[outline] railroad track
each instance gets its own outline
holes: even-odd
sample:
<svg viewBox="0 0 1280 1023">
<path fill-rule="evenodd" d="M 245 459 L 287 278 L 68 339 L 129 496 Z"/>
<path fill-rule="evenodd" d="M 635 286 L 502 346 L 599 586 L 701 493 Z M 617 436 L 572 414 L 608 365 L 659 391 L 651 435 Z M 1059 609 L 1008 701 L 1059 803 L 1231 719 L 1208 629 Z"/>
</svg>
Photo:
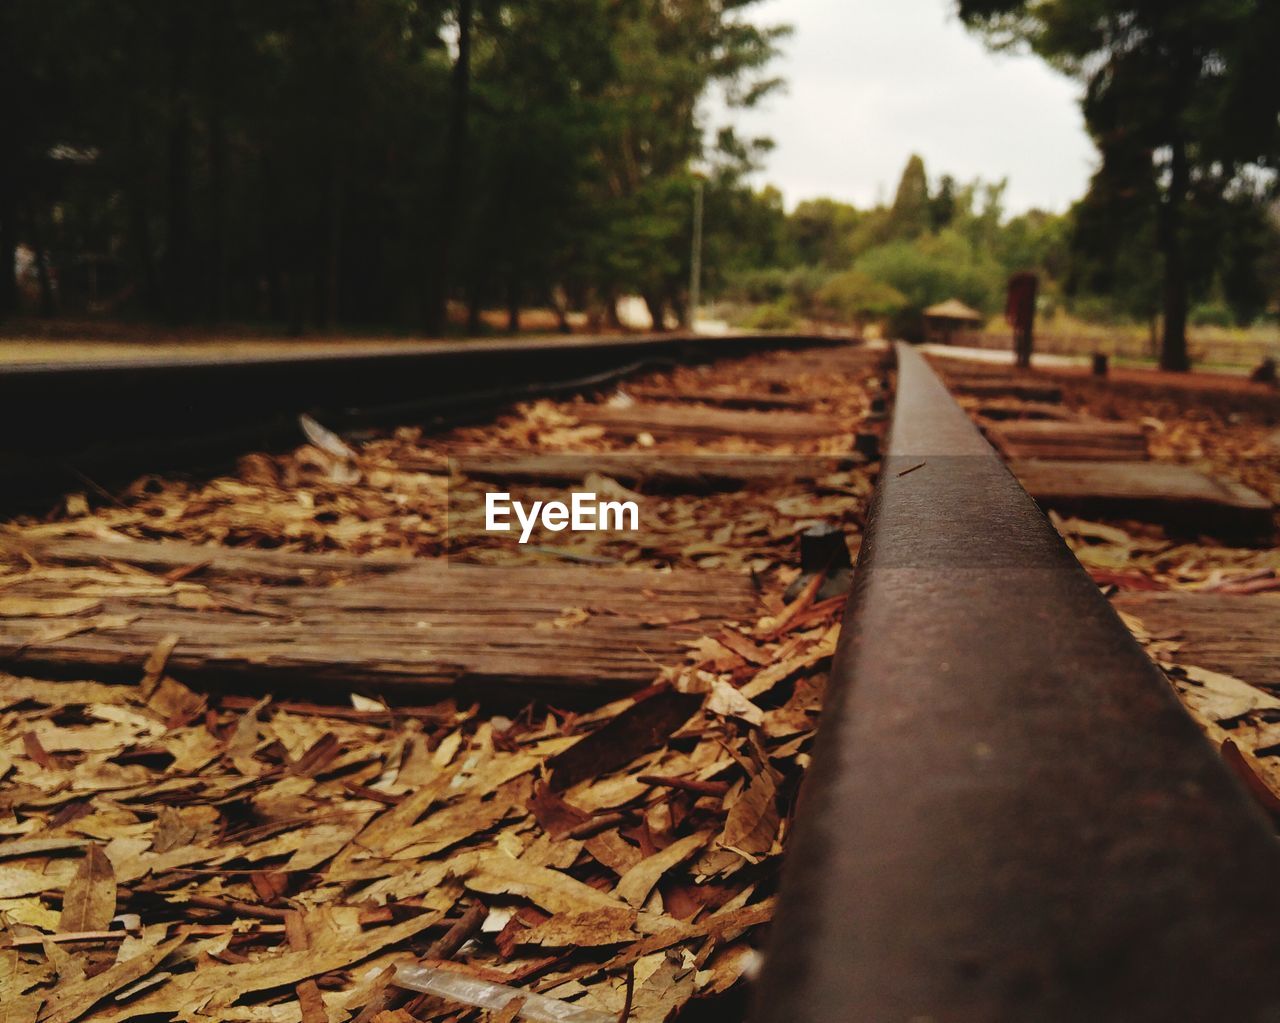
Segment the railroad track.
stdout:
<svg viewBox="0 0 1280 1023">
<path fill-rule="evenodd" d="M 1257 967 L 1280 953 L 1280 895 L 1273 883 L 1280 861 L 1274 830 L 1178 705 L 1173 692 L 1036 506 L 914 349 L 898 345 L 899 374 L 890 442 L 832 673 L 832 683 L 758 998 L 756 1020 L 1158 1020 L 1215 1018 L 1225 989 L 1242 1018 L 1265 1019 L 1280 1007 L 1280 977 Z"/>
<path fill-rule="evenodd" d="M 269 864 L 279 880 L 230 881 L 204 902 L 210 920 L 282 918 L 294 891 L 314 910 L 344 885 L 383 901 L 386 914 L 344 939 L 363 949 L 389 926 L 421 956 L 412 927 L 501 926 L 454 968 L 576 1003 L 585 1020 L 618 1018 L 622 998 L 640 1021 L 704 1003 L 710 1018 L 742 1018 L 747 936 L 774 914 L 772 865 L 786 840 L 786 864 L 750 1017 L 757 1023 L 851 1020 L 1275 1019 L 1280 982 L 1266 966 L 1280 951 L 1279 853 L 1248 750 L 1232 770 L 1182 707 L 1174 689 L 1020 483 L 1034 474 L 1002 423 L 1033 416 L 1061 422 L 1052 394 L 954 382 L 964 410 L 914 349 L 826 345 L 771 354 L 710 367 L 675 368 L 584 398 L 528 404 L 492 424 L 456 427 L 432 440 L 395 433 L 351 451 L 244 460 L 233 478 L 122 491 L 121 503 L 5 531 L 11 571 L 0 597 L 0 652 L 8 669 L 48 677 L 144 679 L 126 707 L 136 718 L 159 696 L 178 733 L 204 713 L 166 675 L 199 684 L 228 776 L 315 778 L 365 745 L 377 768 L 325 804 L 361 819 L 354 831 L 308 830 Z M 643 497 L 653 523 L 633 538 L 548 536 L 522 547 L 479 526 L 479 503 L 498 485 L 545 495 L 586 482 Z M 1064 507 L 1085 497 L 1162 521 L 1192 514 L 1255 534 L 1265 520 L 1256 501 L 1229 488 L 1155 503 L 1108 490 L 1077 468 Z M 1258 625 L 1248 654 L 1218 651 L 1257 687 L 1229 723 L 1268 713 L 1276 642 Z M 474 748 L 448 799 L 433 794 L 410 750 L 425 727 L 437 749 Z M 858 562 L 847 606 L 832 534 L 813 530 L 805 541 L 814 574 L 796 577 L 795 538 L 817 521 L 838 524 Z M 360 1014 L 407 1004 L 386 977 L 371 988 L 342 988 L 337 955 L 324 974 Z M 165 864 L 145 882 L 127 881 L 132 905 L 192 881 L 192 873 Z M 898 377 L 883 460 L 866 461 L 878 433 L 890 355 Z M 133 1003 L 139 1012 L 187 1009 L 180 986 L 165 982 Z M 1131 434 L 1070 423 L 1071 443 L 1132 444 Z M 41 748 L 70 736 L 31 725 L 47 771 L 86 771 Z M 430 386 L 443 398 L 476 368 L 462 359 Z M 27 701 L 57 701 L 59 683 L 9 683 Z M 351 711 L 312 702 L 322 691 L 365 693 Z M 61 689 L 72 708 L 108 698 L 93 689 Z M 256 831 L 226 862 L 262 859 Z M 533 795 L 511 796 L 508 786 L 536 768 Z M 514 851 L 527 861 L 523 876 L 494 868 Z M 454 697 L 494 700 L 477 718 Z M 131 1018 L 93 1003 L 85 1020 Z M 238 948 L 268 955 L 252 926 Z M 807 740 L 820 701 L 822 728 L 811 752 Z M 701 903 L 708 878 L 727 902 Z M 441 937 L 432 962 L 460 953 Z M 237 720 L 263 721 L 249 744 Z M 574 712 L 539 717 L 547 699 Z M 280 692 L 274 719 L 258 697 Z M 1007 463 L 965 412 L 979 416 Z M 445 508 L 450 531 L 431 531 Z"/>
<path fill-rule="evenodd" d="M 689 361 L 723 352 L 747 353 L 772 348 L 830 343 L 824 338 L 747 335 L 711 339 L 680 334 L 662 334 L 393 344 L 356 353 L 308 353 L 295 356 L 199 355 L 67 363 L 8 364 L 0 368 L 0 473 L 7 482 L 0 511 L 42 510 L 65 490 L 113 487 L 141 473 L 215 467 L 244 450 L 280 450 L 297 443 L 297 415 L 309 412 L 336 428 L 347 429 L 410 421 L 484 419 L 515 397 L 579 391 L 648 367 Z"/>
</svg>

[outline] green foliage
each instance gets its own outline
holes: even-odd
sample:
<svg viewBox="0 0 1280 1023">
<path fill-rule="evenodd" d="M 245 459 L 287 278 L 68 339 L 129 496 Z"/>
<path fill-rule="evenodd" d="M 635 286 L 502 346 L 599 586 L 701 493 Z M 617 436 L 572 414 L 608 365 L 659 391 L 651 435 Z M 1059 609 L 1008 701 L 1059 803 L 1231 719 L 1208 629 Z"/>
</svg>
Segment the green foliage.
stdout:
<svg viewBox="0 0 1280 1023">
<path fill-rule="evenodd" d="M 1114 237 L 1124 223 L 1134 238 L 1150 239 L 1149 257 L 1162 270 L 1163 366 L 1173 369 L 1188 368 L 1185 324 L 1189 300 L 1223 269 L 1232 277 L 1241 319 L 1257 306 L 1257 287 L 1230 251 L 1233 242 L 1219 236 L 1215 248 L 1206 245 L 1216 234 L 1204 217 L 1258 178 L 1256 169 L 1280 167 L 1280 90 L 1275 90 L 1275 41 L 1280 38 L 1280 5 L 1262 0 L 1174 0 L 1121 5 L 1098 0 L 959 0 L 960 15 L 998 45 L 1026 44 L 1084 84 L 1083 113 L 1103 159 L 1085 203 L 1079 249 L 1101 264 L 1113 264 Z M 1102 230 L 1088 220 L 1111 222 L 1115 230 Z M 1115 277 L 1115 265 L 1102 269 Z"/>
<path fill-rule="evenodd" d="M 1094 294 L 1079 297 L 1071 303 L 1070 312 L 1075 318 L 1089 324 L 1113 324 L 1117 322 L 1124 322 L 1129 318 L 1123 310 L 1118 309 L 1113 300 L 1106 296 Z"/>
<path fill-rule="evenodd" d="M 929 217 L 931 229 L 936 232 L 950 226 L 957 213 L 957 194 L 958 184 L 955 178 L 948 174 L 943 174 L 939 181 L 937 190 L 929 200 Z"/>
<path fill-rule="evenodd" d="M 961 233 L 950 229 L 934 236 L 927 236 L 914 242 L 896 241 L 867 252 L 855 264 L 855 270 L 896 290 L 905 300 L 892 320 L 896 333 L 909 338 L 918 337 L 921 331 L 920 313 L 927 306 L 954 297 L 983 312 L 990 313 L 997 307 L 1003 283 L 1002 269 L 990 256 L 975 249 Z"/>
<path fill-rule="evenodd" d="M 800 202 L 792 213 L 788 215 L 783 229 L 785 244 L 795 264 L 834 268 L 847 266 L 854 254 L 851 248 L 852 237 L 865 215 L 853 206 L 830 199 L 821 198 Z"/>
<path fill-rule="evenodd" d="M 1189 319 L 1192 325 L 1201 326 L 1229 327 L 1233 325 L 1235 318 L 1231 309 L 1223 302 L 1205 302 L 1197 305 L 1190 310 Z"/>
<path fill-rule="evenodd" d="M 923 159 L 912 153 L 901 175 L 889 216 L 890 229 L 894 237 L 908 239 L 917 238 L 931 227 L 931 213 L 928 186 Z"/>
<path fill-rule="evenodd" d="M 758 191 L 738 185 L 726 176 L 719 176 L 708 183 L 704 196 L 704 285 L 710 293 L 718 289 L 732 276 L 757 267 L 777 267 L 791 262 L 784 233 L 788 221 L 780 192 L 770 186 Z"/>
<path fill-rule="evenodd" d="M 1070 225 L 1067 218 L 1039 210 L 1032 210 L 1008 220 L 997 229 L 992 246 L 993 254 L 1000 264 L 1010 272 L 1021 270 L 1037 270 L 1050 280 L 1063 280 L 1069 268 Z"/>
<path fill-rule="evenodd" d="M 711 226 L 710 239 L 719 231 L 734 239 L 751 224 L 756 232 L 750 249 L 738 240 L 729 246 L 743 257 L 716 285 L 716 293 L 734 301 L 758 304 L 789 302 L 789 313 L 862 324 L 870 320 L 887 320 L 893 332 L 919 334 L 921 308 L 954 296 L 988 313 L 998 309 L 1008 275 L 1030 269 L 1041 275 L 1041 295 L 1053 303 L 1073 271 L 1070 217 L 1034 210 L 1009 219 L 1003 213 L 1004 182 L 962 182 L 945 175 L 931 187 L 923 162 L 914 155 L 905 166 L 893 206 L 863 210 L 828 199 L 804 201 L 788 214 L 782 211 L 776 192 L 738 189 L 736 213 L 729 222 Z"/>
<path fill-rule="evenodd" d="M 11 102 L 0 141 L 0 266 L 20 243 L 38 249 L 58 271 L 58 297 L 68 311 L 87 305 L 180 318 L 272 320 L 300 329 L 343 322 L 422 326 L 447 299 L 518 306 L 564 291 L 577 306 L 605 306 L 623 292 L 642 291 L 652 304 L 682 312 L 688 276 L 694 163 L 705 167 L 708 222 L 734 223 L 736 234 L 707 239 L 714 271 L 778 259 L 783 224 L 780 197 L 759 202 L 736 182 L 770 145 L 700 117 L 700 100 L 715 85 L 734 106 L 751 106 L 779 84 L 767 71 L 785 29 L 752 23 L 753 0 L 298 0 L 156 4 L 151 0 L 8 0 L 0 6 L 0 83 Z M 0 274 L 0 315 L 13 308 L 12 281 Z"/>
<path fill-rule="evenodd" d="M 796 326 L 798 318 L 789 299 L 784 299 L 754 308 L 743 324 L 747 329 L 768 330 L 786 330 Z"/>
<path fill-rule="evenodd" d="M 881 319 L 900 312 L 908 303 L 907 298 L 896 288 L 862 270 L 852 269 L 829 278 L 816 292 L 815 299 L 821 318 L 861 324 L 869 319 Z"/>
<path fill-rule="evenodd" d="M 766 304 L 776 302 L 788 295 L 790 279 L 794 271 L 780 266 L 768 266 L 763 268 L 743 270 L 730 275 L 721 291 L 725 296 L 737 301 L 754 304 Z"/>
</svg>

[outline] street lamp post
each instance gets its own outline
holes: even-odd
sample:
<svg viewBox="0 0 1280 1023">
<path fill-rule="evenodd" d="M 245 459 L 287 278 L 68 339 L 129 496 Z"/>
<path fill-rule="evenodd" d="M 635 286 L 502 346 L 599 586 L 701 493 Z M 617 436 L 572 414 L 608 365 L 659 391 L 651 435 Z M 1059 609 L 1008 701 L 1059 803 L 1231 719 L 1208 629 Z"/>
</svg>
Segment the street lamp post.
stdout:
<svg viewBox="0 0 1280 1023">
<path fill-rule="evenodd" d="M 694 174 L 693 219 L 689 295 L 689 330 L 694 329 L 698 309 L 700 301 L 702 231 L 704 177 L 700 174 Z"/>
</svg>

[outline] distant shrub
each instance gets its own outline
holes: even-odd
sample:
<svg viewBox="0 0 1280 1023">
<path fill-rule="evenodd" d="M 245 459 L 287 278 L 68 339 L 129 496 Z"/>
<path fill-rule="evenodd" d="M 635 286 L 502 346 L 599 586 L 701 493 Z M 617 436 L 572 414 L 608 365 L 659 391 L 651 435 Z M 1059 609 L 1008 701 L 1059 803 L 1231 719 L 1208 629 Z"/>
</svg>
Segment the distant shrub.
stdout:
<svg viewBox="0 0 1280 1023">
<path fill-rule="evenodd" d="M 735 301 L 754 304 L 775 304 L 785 300 L 789 301 L 798 309 L 808 308 L 814 295 L 830 275 L 829 271 L 814 267 L 801 266 L 793 268 L 774 267 L 741 271 L 730 276 L 725 286 L 725 296 Z"/>
<path fill-rule="evenodd" d="M 884 318 L 899 312 L 907 305 L 907 298 L 893 286 L 876 279 L 861 270 L 853 269 L 831 277 L 816 291 L 812 313 L 819 318 L 828 318 L 860 325 L 867 320 Z"/>
<path fill-rule="evenodd" d="M 778 301 L 758 306 L 746 317 L 744 325 L 747 329 L 770 330 L 781 330 L 793 328 L 797 322 L 797 318 L 794 312 L 790 301 L 784 298 Z"/>
<path fill-rule="evenodd" d="M 996 307 L 1002 288 L 1002 272 L 993 259 L 977 252 L 967 239 L 953 231 L 945 231 L 937 235 L 923 237 L 912 241 L 895 241 L 868 251 L 854 265 L 855 270 L 896 290 L 905 301 L 890 321 L 893 332 L 905 338 L 918 338 L 922 331 L 922 312 L 927 306 L 951 298 L 957 298 L 982 312 L 990 312 Z"/>
<path fill-rule="evenodd" d="M 1095 295 L 1083 295 L 1074 297 L 1070 303 L 1068 311 L 1073 317 L 1089 324 L 1114 324 L 1118 318 L 1112 301 L 1105 296 Z"/>
<path fill-rule="evenodd" d="M 1194 326 L 1230 327 L 1235 325 L 1235 317 L 1232 311 L 1225 303 L 1217 302 L 1206 302 L 1194 306 L 1189 313 L 1189 322 Z"/>
<path fill-rule="evenodd" d="M 788 279 L 787 294 L 793 309 L 804 313 L 812 309 L 817 294 L 831 276 L 831 271 L 813 267 L 800 267 L 791 271 Z"/>
<path fill-rule="evenodd" d="M 731 275 L 727 281 L 725 291 L 728 297 L 738 301 L 754 303 L 771 303 L 779 301 L 787 294 L 789 281 L 792 271 L 779 267 L 766 268 L 741 271 Z"/>
</svg>

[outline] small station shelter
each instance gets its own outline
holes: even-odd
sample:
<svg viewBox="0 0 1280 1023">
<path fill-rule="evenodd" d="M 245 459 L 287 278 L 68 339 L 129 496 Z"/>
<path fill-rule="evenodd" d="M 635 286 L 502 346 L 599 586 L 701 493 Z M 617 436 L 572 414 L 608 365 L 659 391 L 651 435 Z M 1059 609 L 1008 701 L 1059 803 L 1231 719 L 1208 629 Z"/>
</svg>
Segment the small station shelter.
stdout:
<svg viewBox="0 0 1280 1023">
<path fill-rule="evenodd" d="M 923 310 L 925 340 L 929 342 L 951 344 L 968 340 L 981 327 L 986 317 L 954 297 L 943 302 L 930 306 Z"/>
</svg>

